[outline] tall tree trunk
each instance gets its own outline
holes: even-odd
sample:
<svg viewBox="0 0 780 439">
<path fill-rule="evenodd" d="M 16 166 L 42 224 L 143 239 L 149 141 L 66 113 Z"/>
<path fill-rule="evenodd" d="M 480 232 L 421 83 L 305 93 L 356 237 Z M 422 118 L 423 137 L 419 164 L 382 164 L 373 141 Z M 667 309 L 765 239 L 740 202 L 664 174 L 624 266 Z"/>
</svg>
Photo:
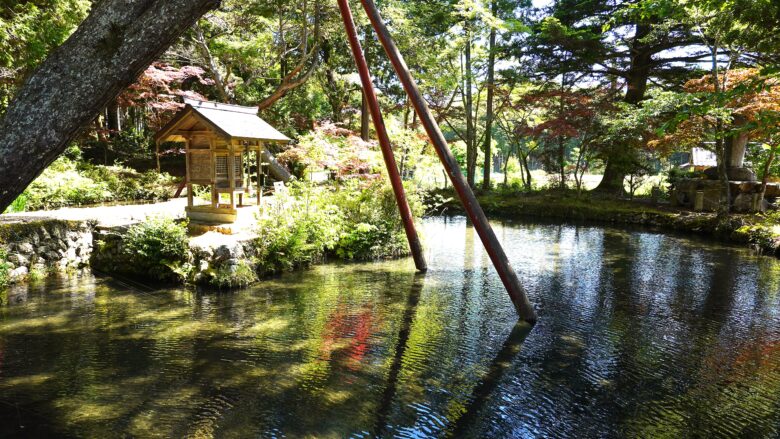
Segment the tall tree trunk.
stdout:
<svg viewBox="0 0 780 439">
<path fill-rule="evenodd" d="M 188 28 L 206 12 L 219 4 L 219 0 L 103 0 L 94 3 L 92 12 L 68 40 L 48 57 L 28 80 L 11 103 L 0 125 L 0 212 L 8 207 L 19 194 L 52 162 L 65 150 L 67 144 L 113 100 L 128 86 Z"/>
<path fill-rule="evenodd" d="M 471 188 L 475 188 L 476 161 L 477 157 L 475 135 L 475 130 L 473 116 L 472 70 L 471 47 L 471 32 L 470 21 L 466 20 L 466 26 L 465 71 L 465 102 L 466 124 L 467 172 L 467 182 Z"/>
<path fill-rule="evenodd" d="M 120 109 L 115 99 L 108 105 L 106 113 L 107 127 L 109 131 L 109 136 L 113 138 L 121 131 Z"/>
<path fill-rule="evenodd" d="M 518 154 L 519 159 L 521 164 L 522 170 L 525 174 L 524 184 L 526 189 L 530 191 L 532 188 L 532 176 L 529 165 L 528 160 L 528 154 Z"/>
<path fill-rule="evenodd" d="M 651 70 L 652 57 L 655 51 L 650 45 L 641 42 L 652 31 L 652 26 L 648 24 L 639 24 L 633 39 L 634 45 L 629 68 L 626 74 L 626 82 L 627 88 L 623 101 L 636 106 L 644 99 Z M 621 195 L 625 192 L 623 183 L 626 175 L 627 161 L 632 161 L 631 157 L 626 157 L 628 145 L 614 145 L 614 151 L 607 155 L 603 178 L 595 190 L 612 194 Z"/>
<path fill-rule="evenodd" d="M 564 137 L 560 134 L 557 138 L 558 146 L 558 161 L 560 178 L 559 187 L 561 189 L 566 189 L 566 174 L 565 167 L 566 163 L 565 144 Z M 561 75 L 561 91 L 559 107 L 559 117 L 562 121 L 565 117 L 566 107 L 564 98 L 564 94 L 566 91 L 566 75 L 565 73 Z"/>
<path fill-rule="evenodd" d="M 491 164 L 492 129 L 494 114 L 494 93 L 495 65 L 496 59 L 495 52 L 496 34 L 497 32 L 495 27 L 491 27 L 489 39 L 489 49 L 487 83 L 487 103 L 485 129 L 484 158 L 482 190 L 490 190 Z M 494 17 L 497 13 L 497 0 L 491 1 L 491 10 Z"/>
<path fill-rule="evenodd" d="M 342 110 L 345 99 L 340 92 L 340 88 L 336 77 L 336 73 L 330 63 L 333 48 L 330 42 L 327 39 L 323 41 L 322 48 L 322 57 L 327 85 L 329 92 L 326 93 L 331 109 L 332 116 L 331 118 L 333 123 L 338 123 L 342 122 Z"/>
<path fill-rule="evenodd" d="M 721 187 L 721 194 L 718 206 L 718 217 L 724 217 L 729 216 L 731 199 L 728 172 L 729 156 L 728 158 L 729 149 L 726 147 L 724 135 L 724 123 L 722 119 L 718 118 L 716 122 L 716 126 L 717 136 L 715 141 L 717 160 L 717 171 Z M 719 48 L 717 44 L 710 46 L 711 56 L 711 72 L 713 81 L 714 91 L 718 100 L 721 101 L 721 91 L 722 91 L 719 72 L 718 57 Z"/>
</svg>

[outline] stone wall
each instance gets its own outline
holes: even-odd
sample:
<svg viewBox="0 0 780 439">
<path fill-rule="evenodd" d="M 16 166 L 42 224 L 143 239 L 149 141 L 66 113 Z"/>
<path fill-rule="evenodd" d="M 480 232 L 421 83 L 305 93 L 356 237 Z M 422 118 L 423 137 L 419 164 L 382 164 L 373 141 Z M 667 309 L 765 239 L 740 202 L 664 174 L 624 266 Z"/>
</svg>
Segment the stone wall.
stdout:
<svg viewBox="0 0 780 439">
<path fill-rule="evenodd" d="M 50 220 L 37 220 L 39 221 L 19 222 L 0 224 L 0 245 L 7 255 L 6 260 L 9 270 L 9 279 L 12 283 L 21 281 L 32 275 L 42 275 L 53 270 L 62 271 L 72 268 L 77 268 L 88 265 L 92 253 L 93 243 L 92 226 L 85 222 Z"/>
<path fill-rule="evenodd" d="M 157 266 L 154 273 L 139 270 L 138 264 L 134 264 L 125 247 L 124 238 L 127 227 L 105 228 L 99 227 L 94 230 L 95 245 L 90 264 L 96 270 L 109 274 L 117 274 L 151 282 L 176 283 L 183 282 L 220 288 L 229 288 L 243 286 L 255 280 L 255 256 L 254 237 L 248 236 L 239 237 L 212 232 L 190 239 L 188 259 L 189 268 L 185 278 L 179 280 L 174 272 L 166 272 L 165 267 Z"/>
<path fill-rule="evenodd" d="M 722 190 L 720 181 L 715 180 L 685 179 L 676 183 L 676 189 L 672 191 L 671 197 L 672 205 L 677 206 L 685 206 L 697 211 L 716 212 L 718 208 Z M 760 200 L 761 183 L 753 181 L 730 181 L 731 206 L 732 211 L 740 213 L 764 211 L 768 208 L 768 200 L 773 200 L 780 197 L 780 185 L 773 183 L 767 185 L 765 200 Z"/>
</svg>

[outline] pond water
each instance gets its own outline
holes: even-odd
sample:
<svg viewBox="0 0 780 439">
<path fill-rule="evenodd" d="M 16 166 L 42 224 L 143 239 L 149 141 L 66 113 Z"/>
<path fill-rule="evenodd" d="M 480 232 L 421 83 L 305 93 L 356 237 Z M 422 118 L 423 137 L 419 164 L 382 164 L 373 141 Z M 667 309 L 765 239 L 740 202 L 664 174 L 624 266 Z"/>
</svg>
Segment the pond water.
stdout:
<svg viewBox="0 0 780 439">
<path fill-rule="evenodd" d="M 17 288 L 0 294 L 0 437 L 372 437 L 376 436 L 537 437 L 776 437 L 780 429 L 780 261 L 739 249 L 673 235 L 590 226 L 509 223 L 493 225 L 541 317 L 535 328 L 517 324 L 512 306 L 473 229 L 462 219 L 430 219 L 424 224 L 430 273 L 415 276 L 411 260 L 363 264 L 327 265 L 273 279 L 234 293 L 199 293 L 183 289 L 161 289 L 85 275 Z"/>
</svg>

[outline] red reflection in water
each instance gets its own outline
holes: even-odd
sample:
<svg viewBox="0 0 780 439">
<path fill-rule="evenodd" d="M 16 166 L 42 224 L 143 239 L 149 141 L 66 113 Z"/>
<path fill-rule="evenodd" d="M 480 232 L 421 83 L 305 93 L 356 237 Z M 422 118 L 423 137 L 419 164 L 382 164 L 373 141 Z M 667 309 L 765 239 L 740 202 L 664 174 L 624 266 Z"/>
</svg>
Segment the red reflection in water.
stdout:
<svg viewBox="0 0 780 439">
<path fill-rule="evenodd" d="M 360 370 L 364 359 L 370 347 L 369 340 L 373 331 L 375 320 L 374 309 L 366 304 L 355 313 L 351 307 L 340 305 L 329 317 L 324 330 L 320 359 L 331 360 L 334 346 L 338 346 L 334 360 L 345 365 L 349 370 L 356 371 Z"/>
</svg>

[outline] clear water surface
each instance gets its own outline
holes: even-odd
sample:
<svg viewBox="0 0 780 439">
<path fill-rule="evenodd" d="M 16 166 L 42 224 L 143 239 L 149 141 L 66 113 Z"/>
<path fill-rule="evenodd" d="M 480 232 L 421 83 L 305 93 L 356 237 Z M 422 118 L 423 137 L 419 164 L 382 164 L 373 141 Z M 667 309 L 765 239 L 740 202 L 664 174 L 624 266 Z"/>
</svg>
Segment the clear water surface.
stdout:
<svg viewBox="0 0 780 439">
<path fill-rule="evenodd" d="M 495 224 L 495 229 L 539 312 L 541 321 L 532 329 L 518 324 L 511 305 L 472 228 L 459 219 L 430 219 L 424 224 L 430 273 L 416 276 L 410 260 L 360 264 L 328 265 L 266 281 L 242 292 L 199 293 L 183 289 L 161 289 L 85 275 L 8 290 L 0 295 L 0 437 L 442 437 L 777 437 L 780 430 L 780 261 L 735 248 L 679 236 L 604 227 L 515 223 Z"/>
</svg>

